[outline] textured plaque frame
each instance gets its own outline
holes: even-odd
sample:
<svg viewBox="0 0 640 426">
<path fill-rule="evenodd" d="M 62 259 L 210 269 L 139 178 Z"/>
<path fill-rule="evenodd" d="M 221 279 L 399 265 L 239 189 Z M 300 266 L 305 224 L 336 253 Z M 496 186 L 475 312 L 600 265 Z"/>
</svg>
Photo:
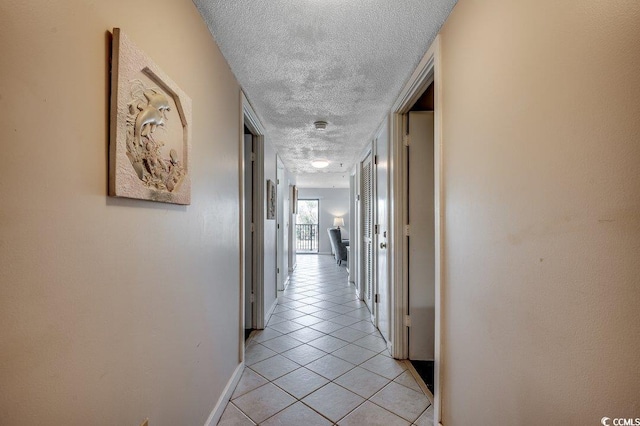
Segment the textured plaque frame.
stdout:
<svg viewBox="0 0 640 426">
<path fill-rule="evenodd" d="M 274 220 L 276 216 L 276 188 L 275 183 L 271 180 L 267 180 L 267 207 L 266 218 L 270 220 Z"/>
<path fill-rule="evenodd" d="M 109 196 L 123 197 L 186 205 L 191 202 L 191 188 L 190 169 L 192 108 L 191 99 L 141 50 L 118 28 L 113 28 L 111 91 L 109 168 Z"/>
</svg>

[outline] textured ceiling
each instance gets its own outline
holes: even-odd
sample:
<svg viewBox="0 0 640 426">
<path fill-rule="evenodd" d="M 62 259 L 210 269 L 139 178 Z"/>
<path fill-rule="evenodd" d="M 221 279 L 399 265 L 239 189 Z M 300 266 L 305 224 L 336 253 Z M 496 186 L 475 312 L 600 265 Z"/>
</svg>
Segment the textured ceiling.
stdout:
<svg viewBox="0 0 640 426">
<path fill-rule="evenodd" d="M 297 176 L 299 187 L 348 187 L 349 173 L 366 143 L 371 139 L 404 85 L 435 37 L 442 24 L 455 4 L 454 0 L 194 0 L 227 61 L 257 113 L 265 126 L 269 142 L 274 145 L 287 168 Z M 310 163 L 313 159 L 328 159 L 331 165 L 321 170 L 314 169 Z M 315 131 L 313 122 L 323 120 L 329 123 L 326 132 Z"/>
</svg>

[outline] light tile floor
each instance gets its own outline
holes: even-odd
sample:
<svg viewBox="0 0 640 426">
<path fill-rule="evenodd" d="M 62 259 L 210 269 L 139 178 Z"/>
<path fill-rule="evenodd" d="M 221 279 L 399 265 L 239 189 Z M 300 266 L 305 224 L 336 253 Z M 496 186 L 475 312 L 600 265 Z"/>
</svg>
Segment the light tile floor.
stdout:
<svg viewBox="0 0 640 426">
<path fill-rule="evenodd" d="M 218 425 L 222 426 L 265 425 L 298 426 L 330 425 L 433 426 L 433 410 L 430 402 L 404 363 L 391 358 L 386 348 L 386 343 L 371 322 L 369 310 L 356 296 L 355 288 L 349 284 L 345 267 L 336 265 L 332 257 L 324 255 L 298 255 L 297 260 L 298 266 L 292 276 L 288 287 L 278 299 L 278 304 L 265 330 L 254 333 L 247 343 L 245 361 L 246 367 Z"/>
</svg>

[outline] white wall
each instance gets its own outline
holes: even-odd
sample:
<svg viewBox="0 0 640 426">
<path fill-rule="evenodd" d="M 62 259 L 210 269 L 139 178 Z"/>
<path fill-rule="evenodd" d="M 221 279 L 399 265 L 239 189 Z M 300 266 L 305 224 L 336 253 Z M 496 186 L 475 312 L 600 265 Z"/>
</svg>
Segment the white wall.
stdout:
<svg viewBox="0 0 640 426">
<path fill-rule="evenodd" d="M 294 267 L 295 263 L 295 236 L 291 230 L 295 230 L 295 216 L 291 214 L 291 185 L 295 185 L 295 177 L 290 173 L 279 158 L 279 163 L 278 167 L 281 167 L 282 180 L 278 187 L 278 211 L 277 218 L 281 223 L 282 233 L 278 238 L 277 244 L 282 246 L 282 255 L 279 267 L 281 272 L 280 277 L 280 281 L 277 288 L 283 290 L 288 280 L 290 267 Z"/>
<path fill-rule="evenodd" d="M 555 0 L 460 0 L 442 30 L 443 161 L 445 198 L 443 319 L 444 325 L 443 425 L 476 425 L 600 424 L 601 417 L 639 417 L 640 371 L 640 184 L 640 1 Z"/>
<path fill-rule="evenodd" d="M 319 253 L 331 253 L 331 246 L 328 234 L 327 229 L 333 227 L 333 220 L 335 216 L 344 217 L 345 226 L 341 228 L 341 234 L 343 239 L 348 239 L 350 230 L 349 215 L 349 189 L 327 188 L 299 188 L 299 199 L 319 199 Z"/>
<path fill-rule="evenodd" d="M 69 0 L 27 2 L 3 0 L 0 15 L 0 106 L 0 138 L 3 156 L 0 217 L 0 384 L 1 425 L 138 425 L 148 416 L 152 425 L 203 425 L 239 362 L 239 172 L 240 110 L 238 85 L 191 0 L 166 2 L 113 0 L 108 2 Z M 120 26 L 193 100 L 192 204 L 188 207 L 107 197 L 109 79 L 107 30 Z"/>
</svg>

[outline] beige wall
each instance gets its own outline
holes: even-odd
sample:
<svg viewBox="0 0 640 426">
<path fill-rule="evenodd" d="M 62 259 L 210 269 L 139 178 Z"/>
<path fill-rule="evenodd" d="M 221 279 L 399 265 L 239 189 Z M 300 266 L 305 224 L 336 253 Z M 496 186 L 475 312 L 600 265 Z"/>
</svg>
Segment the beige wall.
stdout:
<svg viewBox="0 0 640 426">
<path fill-rule="evenodd" d="M 188 0 L 166 2 L 113 0 L 105 2 L 70 0 L 28 2 L 5 0 L 0 1 L 0 135 L 2 158 L 0 199 L 0 424 L 4 425 L 138 425 L 147 416 L 152 426 L 203 425 L 238 363 L 239 325 L 238 145 L 240 136 L 239 87 L 192 3 Z M 109 95 L 107 30 L 118 25 L 193 99 L 192 205 L 187 207 L 106 197 Z"/>
<path fill-rule="evenodd" d="M 640 3 L 635 0 L 604 2 L 596 0 L 555 1 L 461 0 L 442 29 L 442 70 L 445 212 L 445 244 L 443 425 L 599 425 L 601 417 L 640 417 L 640 119 Z"/>
</svg>

